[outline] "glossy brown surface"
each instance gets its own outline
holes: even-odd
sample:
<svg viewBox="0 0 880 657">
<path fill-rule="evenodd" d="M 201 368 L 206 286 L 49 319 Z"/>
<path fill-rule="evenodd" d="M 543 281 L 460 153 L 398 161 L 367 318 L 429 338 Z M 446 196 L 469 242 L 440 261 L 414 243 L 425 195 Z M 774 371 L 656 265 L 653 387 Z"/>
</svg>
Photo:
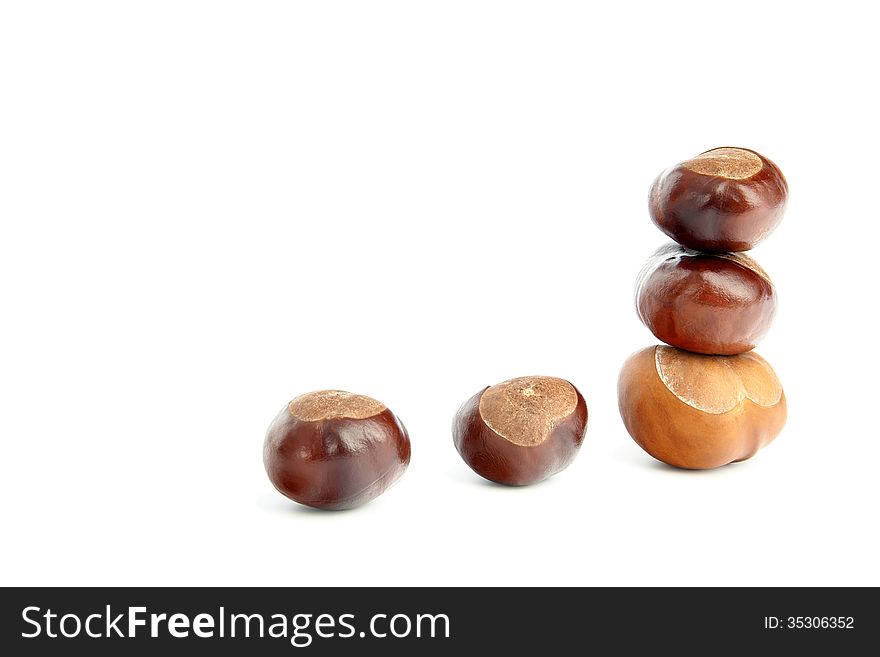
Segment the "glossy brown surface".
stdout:
<svg viewBox="0 0 880 657">
<path fill-rule="evenodd" d="M 667 169 L 654 181 L 649 194 L 649 209 L 652 220 L 665 233 L 677 242 L 691 249 L 715 252 L 737 252 L 751 249 L 773 231 L 783 216 L 788 194 L 787 182 L 778 167 L 766 157 L 747 149 L 725 147 L 712 150 Z M 753 168 L 746 158 L 755 158 L 759 166 Z"/>
<path fill-rule="evenodd" d="M 777 436 L 785 423 L 787 410 L 785 396 L 776 374 L 765 360 L 753 352 L 735 356 L 709 356 L 696 354 L 664 346 L 652 346 L 635 353 L 623 364 L 618 383 L 619 409 L 628 432 L 643 449 L 656 459 L 680 468 L 706 469 L 748 459 Z"/>
<path fill-rule="evenodd" d="M 338 391 L 322 391 L 298 397 L 280 412 L 269 428 L 264 443 L 264 465 L 272 483 L 281 493 L 302 504 L 322 509 L 339 510 L 352 508 L 372 500 L 396 483 L 408 466 L 410 459 L 410 441 L 405 427 L 391 411 L 375 400 L 355 395 L 355 403 L 328 408 L 320 396 L 351 394 Z"/>
<path fill-rule="evenodd" d="M 639 317 L 657 338 L 673 346 L 704 354 L 736 355 L 753 349 L 769 329 L 776 311 L 777 301 L 775 288 L 771 280 L 755 261 L 743 254 L 701 254 L 673 244 L 660 248 L 646 263 L 636 284 L 636 304 Z"/>
<path fill-rule="evenodd" d="M 588 415 L 585 399 L 569 382 L 551 377 L 522 377 L 482 390 L 469 399 L 457 412 L 453 426 L 454 444 L 465 462 L 479 475 L 497 483 L 514 486 L 533 484 L 560 472 L 572 462 L 582 443 L 586 431 Z M 493 396 L 496 387 L 507 387 L 506 391 L 485 404 L 484 395 Z"/>
</svg>

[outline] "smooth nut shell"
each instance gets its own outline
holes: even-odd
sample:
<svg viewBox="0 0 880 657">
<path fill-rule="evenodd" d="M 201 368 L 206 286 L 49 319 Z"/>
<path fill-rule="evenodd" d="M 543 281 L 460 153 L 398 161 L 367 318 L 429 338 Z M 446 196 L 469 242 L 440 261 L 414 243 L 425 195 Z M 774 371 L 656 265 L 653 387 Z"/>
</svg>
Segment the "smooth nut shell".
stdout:
<svg viewBox="0 0 880 657">
<path fill-rule="evenodd" d="M 410 441 L 405 427 L 389 409 L 365 418 L 336 417 L 311 421 L 299 419 L 286 405 L 268 428 L 263 451 L 264 463 L 268 476 L 278 491 L 299 503 L 318 508 L 332 510 L 349 509 L 363 504 L 377 497 L 399 480 L 409 464 L 411 453 Z"/>
<path fill-rule="evenodd" d="M 770 234 L 782 219 L 788 195 L 787 182 L 778 167 L 766 157 L 748 149 L 724 147 L 701 154 L 698 158 L 719 151 L 745 151 L 759 157 L 762 165 L 759 171 L 748 177 L 738 179 L 694 171 L 686 166 L 695 160 L 680 163 L 661 173 L 652 185 L 649 194 L 649 209 L 652 220 L 666 234 L 680 244 L 691 249 L 714 252 L 735 252 L 749 250 Z"/>
<path fill-rule="evenodd" d="M 501 436 L 488 426 L 480 412 L 480 402 L 488 387 L 477 393 L 462 405 L 455 416 L 453 426 L 453 439 L 456 448 L 467 465 L 479 475 L 496 483 L 513 486 L 521 486 L 537 483 L 565 469 L 574 459 L 583 441 L 587 427 L 588 413 L 586 402 L 580 392 L 572 385 L 577 399 L 574 409 L 563 419 L 557 422 L 545 439 L 537 445 L 529 446 L 516 444 Z"/>
<path fill-rule="evenodd" d="M 672 244 L 659 249 L 648 261 L 639 277 L 636 287 L 636 304 L 639 317 L 658 339 L 672 346 L 703 354 L 736 355 L 753 349 L 769 329 L 776 312 L 777 300 L 775 287 L 767 274 L 750 257 L 739 254 L 703 254 Z"/>
<path fill-rule="evenodd" d="M 748 459 L 777 436 L 785 424 L 787 411 L 785 396 L 773 370 L 765 360 L 753 352 L 737 356 L 703 356 L 663 346 L 652 346 L 635 353 L 623 364 L 618 383 L 619 410 L 628 432 L 643 449 L 656 459 L 680 468 L 706 469 Z M 667 350 L 665 357 L 675 361 L 675 376 L 678 381 L 677 394 L 665 383 L 658 368 L 657 350 Z M 728 368 L 723 359 L 741 359 Z M 767 390 L 778 390 L 778 398 L 768 397 Z"/>
</svg>

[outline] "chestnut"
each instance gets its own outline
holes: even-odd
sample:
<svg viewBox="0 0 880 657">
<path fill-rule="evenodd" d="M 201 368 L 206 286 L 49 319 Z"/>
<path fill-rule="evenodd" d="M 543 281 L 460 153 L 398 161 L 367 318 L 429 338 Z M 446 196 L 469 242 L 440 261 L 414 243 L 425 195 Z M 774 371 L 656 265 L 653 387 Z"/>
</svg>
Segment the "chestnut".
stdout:
<svg viewBox="0 0 880 657">
<path fill-rule="evenodd" d="M 528 376 L 512 379 L 483 389 L 464 403 L 455 416 L 453 427 L 454 444 L 466 464 L 482 477 L 501 484 L 519 486 L 536 483 L 561 471 L 571 463 L 582 443 L 586 430 L 588 416 L 586 402 L 578 390 L 567 380 L 544 376 Z"/>
<path fill-rule="evenodd" d="M 663 232 L 682 245 L 691 249 L 716 252 L 739 252 L 751 249 L 773 231 L 782 218 L 788 195 L 787 182 L 778 167 L 767 158 L 749 149 L 729 147 L 723 147 L 710 150 L 667 169 L 654 181 L 649 194 L 649 209 L 652 220 Z"/>
<path fill-rule="evenodd" d="M 754 352 L 733 356 L 700 355 L 666 346 L 651 346 L 635 353 L 623 364 L 618 383 L 619 410 L 628 431 L 635 441 L 654 458 L 676 467 L 691 469 L 707 469 L 750 458 L 779 434 L 786 420 L 786 401 L 782 387 L 774 371 L 766 361 Z"/>
<path fill-rule="evenodd" d="M 374 499 L 398 481 L 409 464 L 411 452 L 410 441 L 404 425 L 385 405 L 369 397 L 338 390 L 325 390 L 305 394 L 295 398 L 278 414 L 268 429 L 263 448 L 264 465 L 271 481 L 279 492 L 301 504 L 323 509 L 338 510 L 353 508 Z"/>
<path fill-rule="evenodd" d="M 769 277 L 753 259 L 739 253 L 705 254 L 691 251 L 674 243 L 656 250 L 643 269 L 636 284 L 636 304 L 639 317 L 658 339 L 670 345 L 691 351 L 706 354 L 735 355 L 753 349 L 768 330 L 776 312 L 777 302 L 775 287 Z"/>
</svg>

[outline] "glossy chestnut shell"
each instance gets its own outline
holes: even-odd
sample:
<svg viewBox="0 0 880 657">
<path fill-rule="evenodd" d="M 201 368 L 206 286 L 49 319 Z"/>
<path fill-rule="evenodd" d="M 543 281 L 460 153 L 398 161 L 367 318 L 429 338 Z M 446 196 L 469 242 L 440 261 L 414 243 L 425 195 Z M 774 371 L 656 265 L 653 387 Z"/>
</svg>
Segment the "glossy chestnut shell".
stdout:
<svg viewBox="0 0 880 657">
<path fill-rule="evenodd" d="M 453 436 L 455 447 L 467 465 L 482 477 L 501 484 L 519 486 L 537 483 L 561 471 L 573 461 L 583 441 L 587 425 L 588 414 L 586 402 L 578 390 L 567 381 L 553 377 L 530 376 L 513 379 L 482 390 L 465 402 L 454 417 Z"/>
<path fill-rule="evenodd" d="M 648 260 L 639 277 L 636 287 L 636 304 L 639 317 L 658 339 L 672 346 L 704 354 L 735 355 L 753 349 L 769 329 L 777 309 L 776 289 L 769 277 L 754 260 L 742 254 L 703 254 L 672 244 L 661 248 Z"/>
<path fill-rule="evenodd" d="M 692 249 L 713 252 L 736 252 L 749 250 L 769 235 L 782 219 L 788 196 L 787 182 L 778 167 L 766 157 L 748 149 L 724 147 L 714 149 L 667 169 L 654 182 L 649 193 L 649 209 L 652 220 L 665 233 L 681 245 Z"/>
<path fill-rule="evenodd" d="M 672 466 L 690 469 L 707 469 L 750 458 L 779 434 L 786 421 L 787 407 L 783 389 L 774 371 L 766 361 L 754 352 L 733 356 L 713 356 L 696 354 L 666 346 L 652 346 L 635 353 L 624 364 L 618 380 L 618 397 L 620 414 L 630 435 L 651 456 Z"/>
<path fill-rule="evenodd" d="M 264 443 L 263 456 L 267 474 L 278 491 L 299 503 L 321 509 L 340 510 L 353 508 L 374 499 L 397 482 L 409 464 L 411 452 L 410 441 L 405 427 L 395 415 L 381 403 L 369 397 L 336 390 L 326 390 L 299 396 L 290 402 L 278 415 L 269 427 Z"/>
</svg>

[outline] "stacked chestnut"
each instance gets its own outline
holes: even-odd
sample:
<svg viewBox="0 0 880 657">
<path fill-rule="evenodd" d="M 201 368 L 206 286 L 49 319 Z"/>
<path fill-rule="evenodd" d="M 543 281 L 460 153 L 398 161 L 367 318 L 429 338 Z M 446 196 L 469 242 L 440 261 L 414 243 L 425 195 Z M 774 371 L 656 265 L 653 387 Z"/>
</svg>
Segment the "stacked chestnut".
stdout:
<svg viewBox="0 0 880 657">
<path fill-rule="evenodd" d="M 640 319 L 664 345 L 651 346 L 632 355 L 623 366 L 618 383 L 619 409 L 628 432 L 646 452 L 669 465 L 691 469 L 712 468 L 749 458 L 778 435 L 786 419 L 786 399 L 780 383 L 769 363 L 752 351 L 770 327 L 777 308 L 776 290 L 768 274 L 751 258 L 743 254 L 768 236 L 782 219 L 788 192 L 786 180 L 773 162 L 753 150 L 725 147 L 713 149 L 665 170 L 654 182 L 649 193 L 649 212 L 654 223 L 678 244 L 665 245 L 652 255 L 639 275 L 636 287 L 636 307 Z"/>
</svg>

